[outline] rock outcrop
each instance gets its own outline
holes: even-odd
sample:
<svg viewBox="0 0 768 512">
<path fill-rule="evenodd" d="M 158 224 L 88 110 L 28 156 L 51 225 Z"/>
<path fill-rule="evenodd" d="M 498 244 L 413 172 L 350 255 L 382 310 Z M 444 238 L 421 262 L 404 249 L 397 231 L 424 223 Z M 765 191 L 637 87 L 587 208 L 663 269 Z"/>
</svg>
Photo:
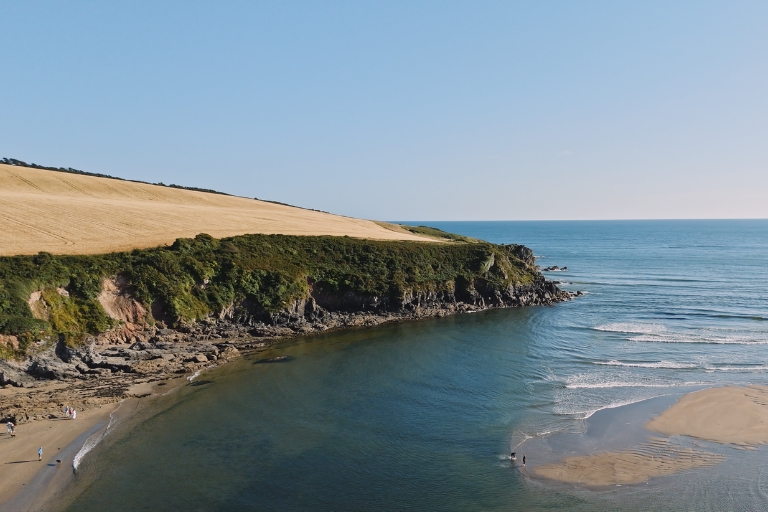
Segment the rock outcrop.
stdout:
<svg viewBox="0 0 768 512">
<path fill-rule="evenodd" d="M 481 281 L 462 284 L 449 291 L 410 292 L 395 300 L 388 297 L 368 297 L 348 292 L 338 297 L 320 290 L 312 290 L 308 298 L 294 301 L 278 313 L 268 313 L 246 301 L 226 308 L 220 315 L 180 325 L 175 329 L 152 327 L 140 323 L 146 313 L 138 303 L 112 283 L 107 283 L 100 298 L 110 315 L 117 315 L 132 328 L 119 327 L 119 336 L 109 332 L 87 338 L 83 347 L 71 348 L 61 341 L 51 348 L 34 354 L 21 364 L 0 368 L 0 383 L 16 386 L 31 386 L 35 379 L 88 379 L 111 373 L 165 375 L 194 370 L 197 365 L 235 357 L 239 349 L 263 349 L 276 339 L 351 327 L 372 326 L 388 322 L 409 320 L 496 308 L 554 304 L 571 298 L 573 294 L 561 290 L 552 282 L 540 277 L 534 284 L 500 290 Z"/>
<path fill-rule="evenodd" d="M 132 396 L 131 386 L 196 372 L 237 358 L 244 354 L 267 350 L 277 339 L 344 328 L 372 326 L 384 323 L 499 308 L 552 304 L 570 299 L 576 295 L 561 290 L 552 282 L 540 277 L 531 285 L 499 290 L 482 282 L 460 283 L 450 291 L 406 293 L 396 301 L 381 297 L 366 297 L 348 293 L 337 297 L 313 289 L 308 298 L 295 301 L 278 313 L 268 314 L 246 302 L 228 307 L 219 315 L 180 325 L 174 329 L 152 326 L 130 330 L 119 328 L 119 336 L 109 332 L 87 338 L 84 345 L 74 348 L 61 341 L 50 348 L 38 351 L 22 362 L 0 361 L 0 385 L 31 389 L 11 400 L 0 401 L 0 421 L 9 420 L 18 423 L 58 415 L 64 402 L 84 410 Z M 120 311 L 136 312 L 141 311 L 130 303 L 130 297 L 124 295 L 117 299 L 129 307 Z M 50 390 L 50 382 L 66 383 L 66 388 Z M 264 359 L 259 362 L 282 362 L 285 358 L 279 356 Z"/>
</svg>

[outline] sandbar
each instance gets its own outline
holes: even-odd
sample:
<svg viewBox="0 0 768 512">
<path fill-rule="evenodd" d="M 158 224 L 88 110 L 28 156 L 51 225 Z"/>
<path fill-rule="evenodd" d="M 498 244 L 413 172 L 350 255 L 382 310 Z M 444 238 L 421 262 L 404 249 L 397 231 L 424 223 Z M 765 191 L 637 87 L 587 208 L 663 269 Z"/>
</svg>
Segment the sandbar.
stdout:
<svg viewBox="0 0 768 512">
<path fill-rule="evenodd" d="M 732 386 L 705 389 L 685 395 L 674 405 L 645 424 L 647 429 L 670 436 L 682 435 L 724 444 L 751 445 L 760 445 L 768 443 L 768 387 L 755 385 L 743 387 Z"/>
<path fill-rule="evenodd" d="M 571 456 L 552 464 L 546 464 L 533 469 L 533 475 L 547 479 L 593 487 L 642 483 L 653 477 L 660 477 L 693 469 L 713 466 L 724 459 L 722 455 L 680 446 L 672 440 L 673 436 L 683 436 L 723 444 L 731 444 L 741 447 L 768 444 L 768 387 L 751 385 L 746 387 L 730 386 L 705 389 L 684 395 L 676 403 L 660 414 L 645 423 L 645 429 L 670 437 L 652 437 L 649 441 L 624 450 L 607 451 L 588 455 Z"/>
<path fill-rule="evenodd" d="M 535 475 L 543 478 L 590 487 L 637 484 L 644 482 L 653 477 L 660 477 L 692 469 L 714 466 L 724 458 L 720 455 L 673 445 L 667 439 L 654 438 L 647 442 L 628 450 L 606 452 L 590 455 L 568 457 L 558 463 L 543 465 L 533 470 Z"/>
</svg>

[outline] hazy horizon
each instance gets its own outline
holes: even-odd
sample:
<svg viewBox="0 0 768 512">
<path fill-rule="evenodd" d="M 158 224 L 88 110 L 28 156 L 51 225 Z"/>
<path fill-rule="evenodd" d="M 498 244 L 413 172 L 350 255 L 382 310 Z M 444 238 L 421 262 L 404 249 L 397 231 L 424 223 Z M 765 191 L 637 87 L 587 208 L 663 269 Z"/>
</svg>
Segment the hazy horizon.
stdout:
<svg viewBox="0 0 768 512">
<path fill-rule="evenodd" d="M 206 188 L 368 219 L 414 218 L 429 220 L 614 220 L 768 218 L 767 86 L 768 5 L 757 3 L 680 2 L 673 5 L 657 2 L 629 5 L 595 2 L 577 4 L 484 2 L 381 2 L 189 3 L 91 5 L 79 2 L 4 5 L 0 52 L 5 78 L 0 84 L 0 101 L 6 121 L 0 127 L 0 156 L 134 179 Z"/>
</svg>

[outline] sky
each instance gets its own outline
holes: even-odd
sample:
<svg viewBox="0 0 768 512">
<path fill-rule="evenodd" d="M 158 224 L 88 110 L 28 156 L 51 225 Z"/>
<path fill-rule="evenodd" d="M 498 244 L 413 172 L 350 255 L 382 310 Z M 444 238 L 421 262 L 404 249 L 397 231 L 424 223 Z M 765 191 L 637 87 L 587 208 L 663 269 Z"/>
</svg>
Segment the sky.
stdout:
<svg viewBox="0 0 768 512">
<path fill-rule="evenodd" d="M 394 1 L 78 2 L 61 0 L 0 3 L 0 156 L 44 165 L 70 167 L 132 179 L 208 188 L 364 218 L 394 220 L 497 220 L 701 218 L 768 218 L 768 3 L 759 1 L 515 2 Z"/>
</svg>

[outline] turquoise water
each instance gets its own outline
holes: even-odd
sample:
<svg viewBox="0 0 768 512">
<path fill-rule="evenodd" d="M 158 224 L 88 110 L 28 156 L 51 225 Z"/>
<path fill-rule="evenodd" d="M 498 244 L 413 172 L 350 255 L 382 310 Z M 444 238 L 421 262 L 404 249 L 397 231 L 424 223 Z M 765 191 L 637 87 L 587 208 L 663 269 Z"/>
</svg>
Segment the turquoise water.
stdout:
<svg viewBox="0 0 768 512">
<path fill-rule="evenodd" d="M 84 459 L 69 499 L 73 510 L 548 510 L 563 508 L 581 510 L 758 510 L 768 508 L 767 450 L 746 451 L 711 446 L 728 457 L 720 466 L 653 480 L 648 484 L 595 491 L 537 481 L 507 459 L 510 446 L 527 455 L 532 464 L 559 454 L 542 451 L 548 440 L 614 428 L 639 409 L 665 406 L 683 392 L 726 383 L 766 383 L 768 360 L 768 221 L 634 221 L 630 222 L 567 222 L 427 223 L 442 229 L 501 243 L 524 243 L 533 249 L 541 266 L 568 266 L 568 271 L 548 274 L 566 289 L 586 291 L 586 296 L 557 306 L 490 311 L 294 340 L 264 354 L 210 371 L 173 394 L 168 406 L 126 434 L 103 443 Z M 279 354 L 292 356 L 287 362 L 264 364 L 258 360 Z"/>
</svg>

